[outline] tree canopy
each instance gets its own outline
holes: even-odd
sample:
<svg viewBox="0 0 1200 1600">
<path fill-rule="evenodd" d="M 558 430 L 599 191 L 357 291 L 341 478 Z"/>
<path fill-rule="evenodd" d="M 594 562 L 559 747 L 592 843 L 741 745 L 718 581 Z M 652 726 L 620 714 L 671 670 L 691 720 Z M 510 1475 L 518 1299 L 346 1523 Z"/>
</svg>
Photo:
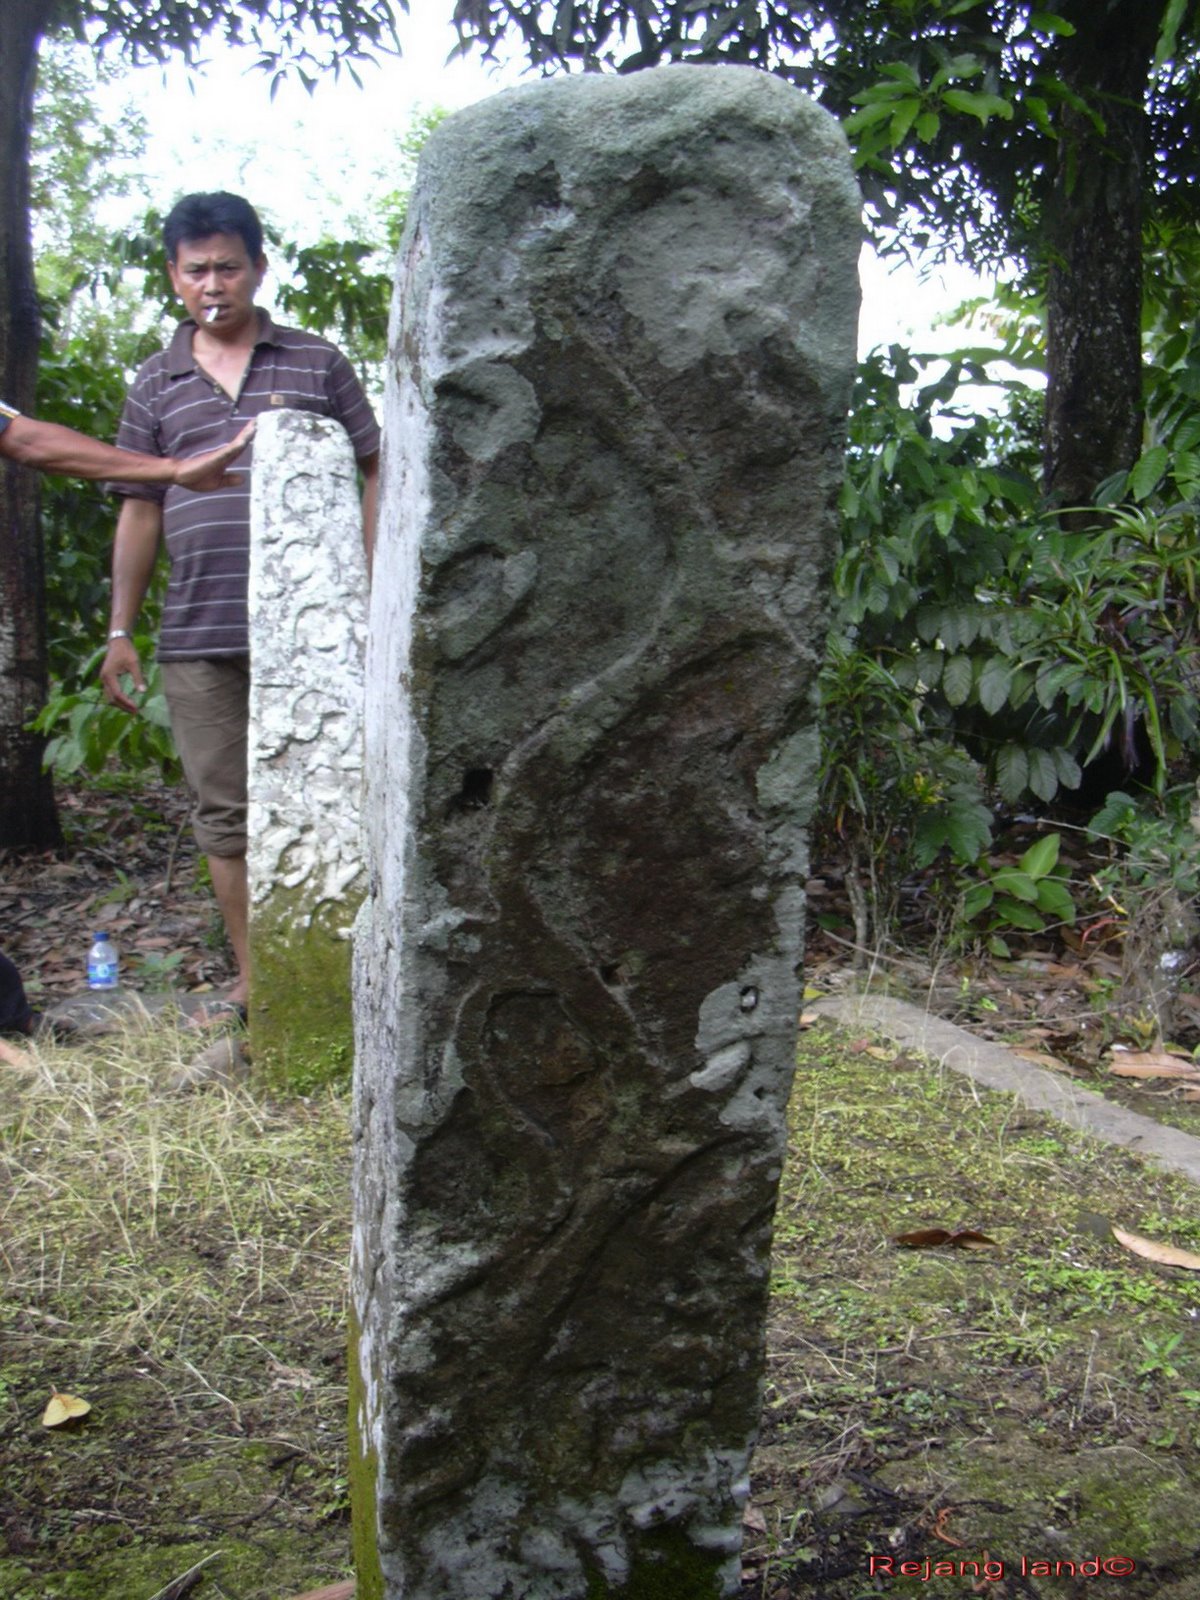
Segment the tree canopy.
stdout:
<svg viewBox="0 0 1200 1600">
<path fill-rule="evenodd" d="M 251 45 L 260 52 L 259 65 L 278 78 L 291 71 L 310 87 L 318 73 L 345 69 L 354 74 L 354 62 L 372 59 L 380 52 L 396 48 L 395 11 L 408 11 L 408 0 L 224 0 L 199 8 L 168 0 L 41 0 L 43 30 L 65 27 L 97 48 L 115 47 L 132 62 L 164 61 L 176 53 L 191 61 L 209 37 L 218 32 L 227 45 Z"/>
<path fill-rule="evenodd" d="M 1116 108 L 1095 67 L 1101 53 L 1144 63 L 1138 97 L 1149 122 L 1145 172 L 1146 184 L 1165 214 L 1197 216 L 1196 78 L 1200 48 L 1191 0 L 770 0 L 561 0 L 458 0 L 454 16 L 462 40 L 490 52 L 512 35 L 523 40 L 531 64 L 545 71 L 575 67 L 626 72 L 672 60 L 745 63 L 786 77 L 848 122 L 865 191 L 880 220 L 925 248 L 948 248 L 976 264 L 1038 253 L 1038 208 L 1048 200 L 1072 112 L 1099 134 Z"/>
<path fill-rule="evenodd" d="M 1101 482 L 1134 462 L 1141 443 L 1141 351 L 1144 252 L 1193 254 L 1200 211 L 1200 145 L 1196 137 L 1200 36 L 1194 0 L 681 0 L 459 0 L 454 15 L 463 45 L 491 51 L 506 37 L 520 37 L 532 64 L 546 71 L 567 67 L 625 72 L 667 61 L 744 63 L 779 74 L 814 96 L 845 121 L 877 239 L 936 254 L 950 252 L 975 265 L 1016 261 L 1030 291 L 1046 298 L 1049 384 L 1042 473 L 1047 491 L 1061 505 L 1085 503 Z"/>
</svg>

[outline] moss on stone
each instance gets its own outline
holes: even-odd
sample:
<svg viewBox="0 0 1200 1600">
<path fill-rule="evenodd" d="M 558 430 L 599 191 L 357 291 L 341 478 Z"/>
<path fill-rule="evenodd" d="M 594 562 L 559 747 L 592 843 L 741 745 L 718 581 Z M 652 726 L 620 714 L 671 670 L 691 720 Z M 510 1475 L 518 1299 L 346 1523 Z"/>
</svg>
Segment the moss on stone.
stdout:
<svg viewBox="0 0 1200 1600">
<path fill-rule="evenodd" d="M 348 1368 L 349 1390 L 349 1472 L 352 1522 L 352 1542 L 356 1580 L 356 1600 L 384 1600 L 384 1583 L 378 1550 L 377 1498 L 378 1458 L 375 1448 L 362 1437 L 359 1426 L 365 1400 L 365 1386 L 359 1362 L 361 1330 L 355 1311 L 349 1311 L 349 1349 Z"/>
<path fill-rule="evenodd" d="M 719 1600 L 727 1593 L 723 1579 L 727 1558 L 721 1554 L 697 1549 L 680 1527 L 666 1527 L 647 1532 L 637 1539 L 628 1577 L 614 1588 L 594 1566 L 589 1574 L 586 1600 Z"/>
<path fill-rule="evenodd" d="M 323 1086 L 348 1084 L 354 1062 L 351 990 L 351 945 L 348 936 L 361 896 L 312 908 L 309 891 L 276 889 L 265 904 L 252 910 L 250 933 L 253 979 L 249 1019 L 252 1057 L 256 1073 L 276 1088 L 303 1094 Z"/>
</svg>

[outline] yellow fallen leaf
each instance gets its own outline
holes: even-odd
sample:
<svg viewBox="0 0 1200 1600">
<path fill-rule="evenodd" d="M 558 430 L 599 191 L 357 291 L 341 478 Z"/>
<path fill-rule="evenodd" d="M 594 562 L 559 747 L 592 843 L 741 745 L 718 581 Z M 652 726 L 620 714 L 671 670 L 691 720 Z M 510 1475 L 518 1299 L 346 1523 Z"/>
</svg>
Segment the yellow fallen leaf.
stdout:
<svg viewBox="0 0 1200 1600">
<path fill-rule="evenodd" d="M 1127 1249 L 1139 1256 L 1157 1263 L 1176 1266 L 1200 1272 L 1200 1255 L 1169 1245 L 1147 1239 L 1113 1226 L 1112 1236 Z"/>
<path fill-rule="evenodd" d="M 61 1426 L 90 1412 L 92 1406 L 87 1401 L 67 1393 L 53 1391 L 52 1396 L 45 1409 L 41 1419 L 42 1425 L 49 1428 Z"/>
</svg>

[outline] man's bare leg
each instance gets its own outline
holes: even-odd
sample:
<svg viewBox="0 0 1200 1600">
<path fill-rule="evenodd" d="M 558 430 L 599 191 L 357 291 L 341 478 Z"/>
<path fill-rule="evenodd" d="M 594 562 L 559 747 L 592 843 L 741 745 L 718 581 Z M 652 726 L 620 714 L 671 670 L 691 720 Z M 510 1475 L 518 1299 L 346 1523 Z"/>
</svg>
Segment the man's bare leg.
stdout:
<svg viewBox="0 0 1200 1600">
<path fill-rule="evenodd" d="M 228 996 L 231 1001 L 244 1005 L 249 1000 L 248 884 L 246 856 L 224 857 L 209 855 L 207 859 L 215 893 L 237 966 L 237 976 Z"/>
</svg>

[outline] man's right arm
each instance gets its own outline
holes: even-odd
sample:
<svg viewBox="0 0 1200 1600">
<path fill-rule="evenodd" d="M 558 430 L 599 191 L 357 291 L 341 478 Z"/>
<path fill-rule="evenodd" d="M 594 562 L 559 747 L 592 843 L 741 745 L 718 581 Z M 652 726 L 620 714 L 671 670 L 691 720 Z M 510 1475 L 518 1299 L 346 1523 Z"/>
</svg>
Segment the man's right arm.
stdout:
<svg viewBox="0 0 1200 1600">
<path fill-rule="evenodd" d="M 132 633 L 152 577 L 163 529 L 162 508 L 157 501 L 126 498 L 118 519 L 113 555 L 112 580 L 112 604 L 109 629 Z M 131 638 L 109 639 L 107 652 L 100 670 L 100 678 L 107 700 L 130 713 L 137 713 L 138 705 L 122 689 L 121 678 L 126 674 L 132 676 L 137 693 L 144 692 L 145 682 L 140 660 Z"/>
</svg>

